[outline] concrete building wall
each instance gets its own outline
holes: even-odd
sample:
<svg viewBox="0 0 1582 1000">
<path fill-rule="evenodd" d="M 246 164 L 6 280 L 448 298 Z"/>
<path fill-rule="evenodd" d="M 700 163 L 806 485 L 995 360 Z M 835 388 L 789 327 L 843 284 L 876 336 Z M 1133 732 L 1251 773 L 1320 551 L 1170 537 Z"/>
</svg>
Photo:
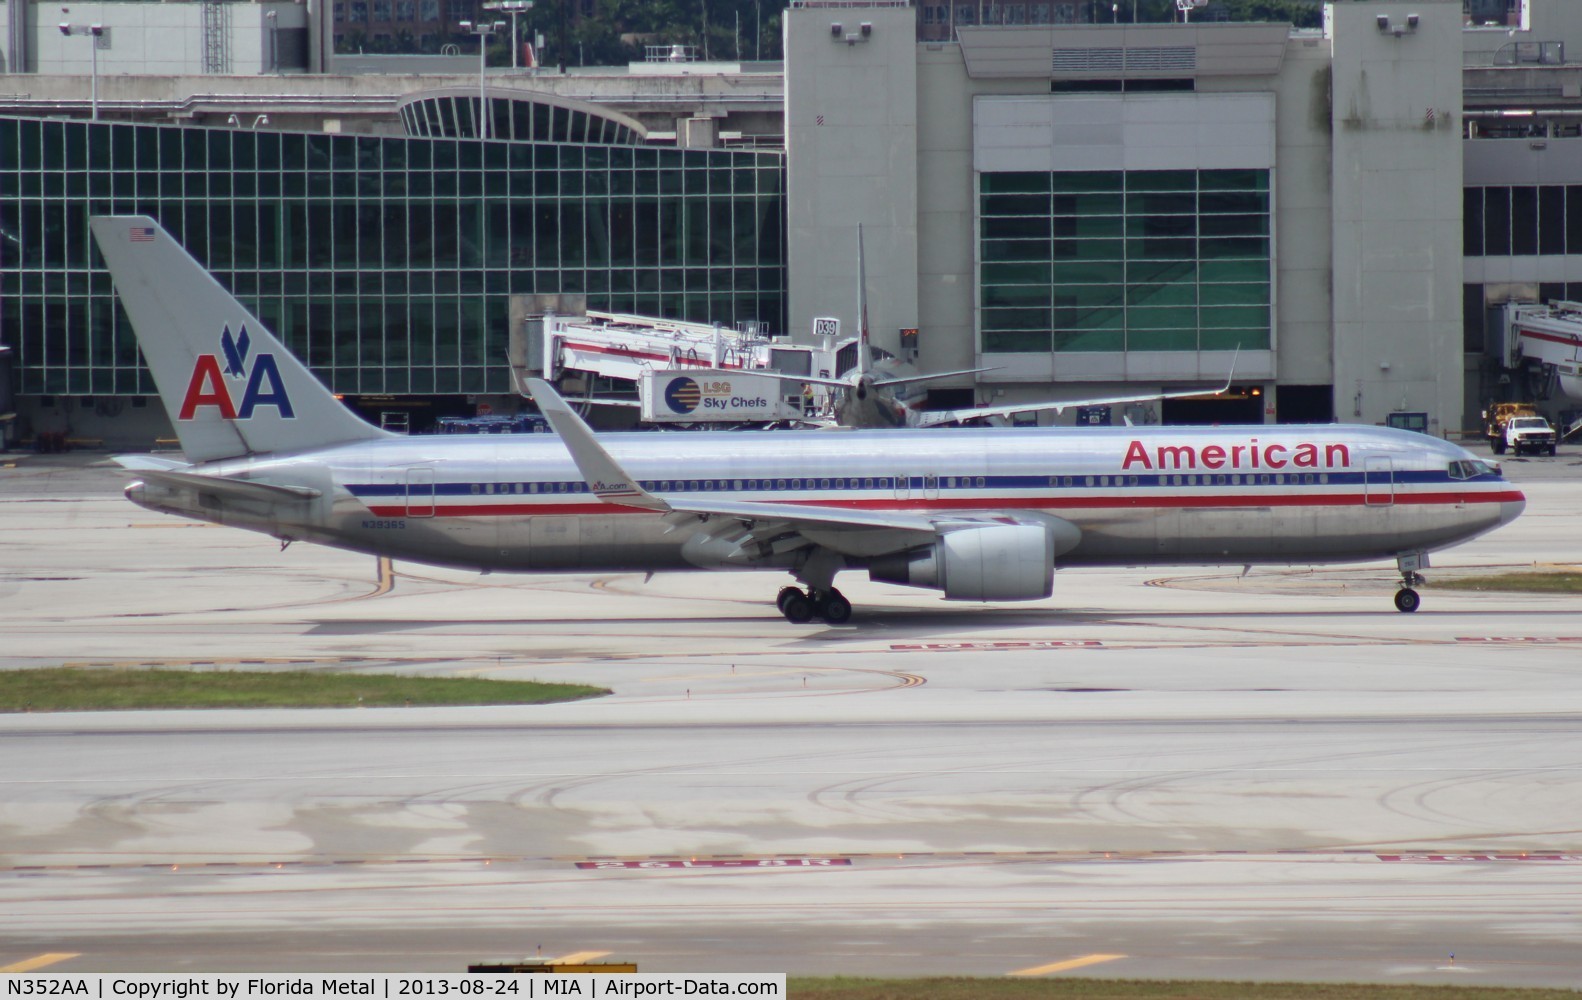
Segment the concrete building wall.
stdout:
<svg viewBox="0 0 1582 1000">
<path fill-rule="evenodd" d="M 1338 419 L 1378 424 L 1394 411 L 1426 411 L 1431 434 L 1461 429 L 1463 402 L 1461 219 L 1462 143 L 1460 128 L 1461 66 L 1447 56 L 1461 45 L 1462 15 L 1460 3 L 1430 0 L 1421 3 L 1367 2 L 1332 4 L 1326 10 L 1326 32 L 1333 46 L 1333 186 L 1334 349 L 1336 413 Z M 1379 28 L 1380 17 L 1389 19 L 1387 31 Z"/>
<path fill-rule="evenodd" d="M 1275 80 L 1277 149 L 1275 238 L 1276 277 L 1275 292 L 1277 344 L 1276 381 L 1288 385 L 1325 385 L 1333 383 L 1332 328 L 1331 154 L 1330 92 L 1331 80 L 1329 40 L 1312 35 L 1291 38 L 1281 74 Z"/>
<path fill-rule="evenodd" d="M 202 3 L 157 3 L 71 3 L 67 14 L 57 6 L 30 4 L 26 6 L 28 64 L 12 71 L 88 76 L 93 72 L 94 51 L 91 35 L 63 35 L 57 26 L 63 21 L 76 25 L 102 25 L 106 31 L 97 48 L 98 73 L 102 77 L 122 75 L 197 75 L 206 72 L 206 47 Z M 287 33 L 303 34 L 308 26 L 306 7 L 298 3 L 220 4 L 225 73 L 248 76 L 275 71 L 274 45 L 284 46 Z"/>
<path fill-rule="evenodd" d="M 862 224 L 869 289 L 869 327 L 875 344 L 891 351 L 898 349 L 898 329 L 918 327 L 917 69 L 914 12 L 910 6 L 858 6 L 842 3 L 828 7 L 804 6 L 786 11 L 784 32 L 786 59 L 785 110 L 788 157 L 788 266 L 792 275 L 789 303 L 790 333 L 801 340 L 810 336 L 813 317 L 839 316 L 843 335 L 857 330 L 857 226 Z"/>
<path fill-rule="evenodd" d="M 975 366 L 974 295 L 975 192 L 972 159 L 972 117 L 973 93 L 959 46 L 943 43 L 920 46 L 917 52 L 918 76 L 918 279 L 920 347 L 918 362 L 919 371 L 961 371 Z M 998 89 L 1015 90 L 1015 84 L 1001 84 Z M 962 378 L 956 384 L 969 384 L 971 378 Z"/>
</svg>

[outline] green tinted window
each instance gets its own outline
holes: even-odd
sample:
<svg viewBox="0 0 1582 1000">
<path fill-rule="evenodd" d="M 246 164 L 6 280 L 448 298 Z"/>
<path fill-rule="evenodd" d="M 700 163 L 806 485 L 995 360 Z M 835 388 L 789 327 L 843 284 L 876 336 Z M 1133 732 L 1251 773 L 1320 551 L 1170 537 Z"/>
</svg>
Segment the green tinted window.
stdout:
<svg viewBox="0 0 1582 1000">
<path fill-rule="evenodd" d="M 1270 334 L 1270 262 L 1268 170 L 1165 171 L 981 174 L 979 193 L 980 322 L 985 352 L 1038 350 L 1024 333 L 1046 321 L 1053 327 L 1048 347 L 1056 351 L 1266 349 Z"/>
<path fill-rule="evenodd" d="M 509 374 L 501 367 L 511 294 L 586 292 L 590 309 L 643 311 L 696 322 L 757 320 L 776 332 L 785 329 L 784 159 L 780 154 L 726 150 L 670 151 L 406 138 L 102 122 L 0 122 L 0 225 L 15 241 L 0 240 L 0 342 L 16 345 L 19 390 L 141 395 L 154 392 L 105 272 L 89 269 L 88 214 L 144 210 L 155 217 L 338 392 L 510 392 Z M 680 178 L 682 161 L 703 187 L 688 199 L 686 220 L 663 218 L 657 193 L 662 173 Z M 633 290 L 691 262 L 677 296 L 640 298 Z M 1007 308 L 1049 308 L 1036 298 L 1007 301 Z M 504 102 L 495 101 L 497 127 L 513 123 Z M 1033 280 L 1048 290 L 1048 251 Z M 475 110 L 464 100 L 447 108 L 452 117 Z M 547 167 L 541 188 L 534 165 Z"/>
</svg>

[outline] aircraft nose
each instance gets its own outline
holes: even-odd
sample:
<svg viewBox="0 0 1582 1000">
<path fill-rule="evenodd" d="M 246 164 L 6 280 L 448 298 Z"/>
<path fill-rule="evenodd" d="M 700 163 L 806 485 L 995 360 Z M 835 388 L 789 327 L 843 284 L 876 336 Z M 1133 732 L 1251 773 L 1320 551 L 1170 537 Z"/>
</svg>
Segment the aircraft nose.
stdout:
<svg viewBox="0 0 1582 1000">
<path fill-rule="evenodd" d="M 1513 499 L 1502 501 L 1500 505 L 1500 521 L 1502 525 L 1507 524 L 1514 520 L 1524 511 L 1526 504 L 1525 496 L 1518 492 Z"/>
</svg>

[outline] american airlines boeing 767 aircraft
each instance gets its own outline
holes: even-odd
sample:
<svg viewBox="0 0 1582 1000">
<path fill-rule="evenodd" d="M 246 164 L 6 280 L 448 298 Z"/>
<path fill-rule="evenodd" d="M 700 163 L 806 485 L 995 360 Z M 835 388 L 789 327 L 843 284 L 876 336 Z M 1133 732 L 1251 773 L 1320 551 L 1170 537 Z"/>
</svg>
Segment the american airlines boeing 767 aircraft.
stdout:
<svg viewBox="0 0 1582 1000">
<path fill-rule="evenodd" d="M 530 389 L 557 435 L 410 438 L 377 429 L 351 413 L 151 217 L 94 217 L 91 224 L 188 461 L 136 455 L 118 459 L 142 477 L 125 494 L 150 509 L 356 551 L 447 566 L 506 571 L 780 570 L 803 584 L 780 590 L 777 608 L 791 622 L 846 622 L 852 606 L 833 585 L 842 569 L 866 570 L 871 579 L 937 590 L 949 601 L 1018 601 L 1050 597 L 1056 567 L 1089 565 L 1319 563 L 1395 558 L 1403 575 L 1396 608 L 1417 610 L 1416 584 L 1430 552 L 1465 541 L 1518 517 L 1526 500 L 1495 468 L 1454 444 L 1407 431 L 1348 425 L 1205 427 L 1035 428 L 595 435 L 546 382 L 531 380 Z"/>
</svg>

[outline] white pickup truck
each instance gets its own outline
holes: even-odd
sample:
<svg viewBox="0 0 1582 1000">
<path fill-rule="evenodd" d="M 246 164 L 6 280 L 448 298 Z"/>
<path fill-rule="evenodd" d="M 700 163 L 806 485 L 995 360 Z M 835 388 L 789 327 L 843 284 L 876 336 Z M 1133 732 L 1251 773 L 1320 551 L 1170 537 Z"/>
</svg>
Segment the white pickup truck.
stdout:
<svg viewBox="0 0 1582 1000">
<path fill-rule="evenodd" d="M 1524 452 L 1556 454 L 1557 436 L 1554 428 L 1542 416 L 1513 416 L 1505 422 L 1503 445 L 1515 454 L 1520 455 Z"/>
</svg>

